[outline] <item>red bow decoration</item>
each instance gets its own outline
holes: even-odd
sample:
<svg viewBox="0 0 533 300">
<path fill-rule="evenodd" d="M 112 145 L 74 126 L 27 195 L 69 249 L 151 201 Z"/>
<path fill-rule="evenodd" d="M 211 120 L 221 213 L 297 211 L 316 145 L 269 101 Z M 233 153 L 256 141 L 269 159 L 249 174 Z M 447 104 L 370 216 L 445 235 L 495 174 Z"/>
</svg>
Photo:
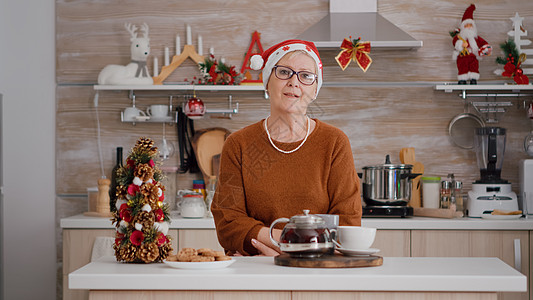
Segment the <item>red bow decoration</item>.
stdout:
<svg viewBox="0 0 533 300">
<path fill-rule="evenodd" d="M 504 66 L 504 71 L 501 76 L 509 77 L 513 77 L 514 81 L 518 84 L 529 84 L 529 79 L 525 74 L 524 76 L 523 71 L 520 67 L 522 62 L 526 60 L 526 55 L 524 54 L 519 55 L 519 60 L 516 66 L 515 65 L 512 61 L 507 62 Z"/>
<path fill-rule="evenodd" d="M 343 49 L 335 58 L 338 63 L 344 72 L 352 60 L 356 61 L 361 69 L 366 72 L 372 62 L 372 60 L 368 54 L 371 50 L 370 42 L 360 42 L 360 38 L 352 40 L 345 38 L 341 45 L 341 49 Z"/>
</svg>

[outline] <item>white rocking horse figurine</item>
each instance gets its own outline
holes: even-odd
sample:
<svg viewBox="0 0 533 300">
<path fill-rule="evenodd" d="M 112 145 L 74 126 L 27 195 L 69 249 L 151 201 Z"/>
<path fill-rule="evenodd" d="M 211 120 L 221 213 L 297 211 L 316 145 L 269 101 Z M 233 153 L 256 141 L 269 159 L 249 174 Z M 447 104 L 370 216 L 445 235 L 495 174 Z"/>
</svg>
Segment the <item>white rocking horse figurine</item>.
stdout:
<svg viewBox="0 0 533 300">
<path fill-rule="evenodd" d="M 137 37 L 137 27 L 130 23 L 126 23 L 125 27 L 132 37 L 130 38 L 131 44 L 131 61 L 127 66 L 117 65 L 108 65 L 102 69 L 98 77 L 98 84 L 105 85 L 144 84 L 148 85 L 153 84 L 153 80 L 150 76 L 146 64 L 147 59 L 150 52 L 150 47 L 148 35 L 149 30 L 148 25 L 144 22 L 139 31 L 143 33 L 143 37 Z"/>
</svg>

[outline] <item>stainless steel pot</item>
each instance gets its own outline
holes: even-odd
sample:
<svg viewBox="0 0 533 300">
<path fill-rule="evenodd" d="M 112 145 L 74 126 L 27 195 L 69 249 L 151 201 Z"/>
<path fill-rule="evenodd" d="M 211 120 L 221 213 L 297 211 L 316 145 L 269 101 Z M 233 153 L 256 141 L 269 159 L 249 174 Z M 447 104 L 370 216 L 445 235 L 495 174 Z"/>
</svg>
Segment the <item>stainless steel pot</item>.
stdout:
<svg viewBox="0 0 533 300">
<path fill-rule="evenodd" d="M 400 206 L 405 205 L 410 201 L 411 193 L 412 179 L 422 174 L 411 173 L 413 165 L 407 164 L 394 164 L 390 163 L 389 155 L 387 155 L 385 164 L 363 167 L 363 198 L 366 204 L 370 206 Z"/>
</svg>

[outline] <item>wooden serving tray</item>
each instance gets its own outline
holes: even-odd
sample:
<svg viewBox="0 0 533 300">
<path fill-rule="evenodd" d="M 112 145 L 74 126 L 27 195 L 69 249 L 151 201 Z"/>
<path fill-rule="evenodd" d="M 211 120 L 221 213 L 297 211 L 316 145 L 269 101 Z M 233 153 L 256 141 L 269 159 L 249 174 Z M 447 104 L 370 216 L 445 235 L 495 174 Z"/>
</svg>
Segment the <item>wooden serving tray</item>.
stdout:
<svg viewBox="0 0 533 300">
<path fill-rule="evenodd" d="M 293 267 L 316 268 L 346 268 L 369 267 L 381 266 L 383 263 L 383 257 L 373 255 L 367 256 L 344 256 L 339 254 L 331 255 L 325 255 L 320 257 L 308 258 L 292 257 L 288 254 L 283 253 L 275 257 L 274 261 L 276 265 Z"/>
</svg>

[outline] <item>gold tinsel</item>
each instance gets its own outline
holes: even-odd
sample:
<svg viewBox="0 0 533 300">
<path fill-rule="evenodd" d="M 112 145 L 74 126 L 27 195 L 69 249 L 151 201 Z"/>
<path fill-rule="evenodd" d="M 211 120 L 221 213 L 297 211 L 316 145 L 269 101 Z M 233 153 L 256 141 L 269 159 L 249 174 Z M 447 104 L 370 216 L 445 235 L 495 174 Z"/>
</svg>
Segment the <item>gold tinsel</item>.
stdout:
<svg viewBox="0 0 533 300">
<path fill-rule="evenodd" d="M 143 228 L 152 228 L 154 224 L 155 220 L 155 217 L 153 213 L 144 211 L 140 211 L 135 217 L 133 221 L 133 224 L 137 223 L 141 224 Z"/>
<path fill-rule="evenodd" d="M 137 257 L 141 260 L 146 263 L 149 263 L 154 261 L 158 258 L 159 254 L 159 248 L 158 248 L 156 243 L 151 243 L 147 244 L 142 245 L 137 253 Z"/>
<path fill-rule="evenodd" d="M 127 187 L 123 185 L 118 185 L 116 188 L 116 195 L 117 199 L 126 199 L 127 193 Z"/>
<path fill-rule="evenodd" d="M 154 174 L 154 169 L 148 164 L 142 164 L 138 165 L 134 173 L 134 176 L 138 177 L 144 182 L 152 178 Z"/>
</svg>

